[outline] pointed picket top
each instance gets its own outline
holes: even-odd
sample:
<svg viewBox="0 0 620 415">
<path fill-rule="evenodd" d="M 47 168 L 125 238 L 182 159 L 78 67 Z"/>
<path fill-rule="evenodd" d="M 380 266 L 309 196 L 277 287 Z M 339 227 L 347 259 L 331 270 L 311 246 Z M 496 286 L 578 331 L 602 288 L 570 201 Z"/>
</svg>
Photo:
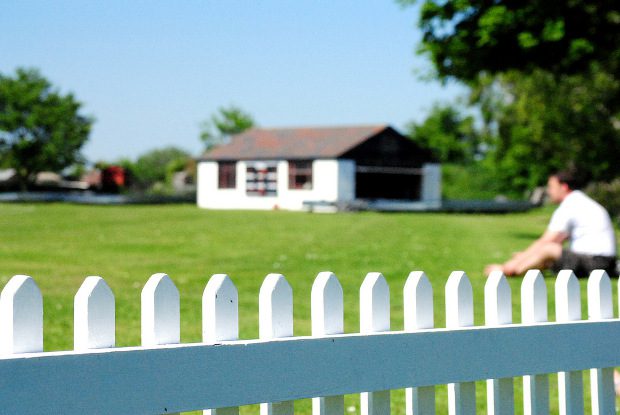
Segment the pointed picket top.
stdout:
<svg viewBox="0 0 620 415">
<path fill-rule="evenodd" d="M 445 287 L 446 323 L 446 328 L 468 327 L 474 325 L 473 304 L 473 292 L 471 284 L 465 272 L 461 271 L 454 271 L 450 275 Z M 452 383 L 448 384 L 448 411 L 450 415 L 472 415 L 476 413 L 476 401 L 475 382 L 465 382 L 463 383 Z"/>
<path fill-rule="evenodd" d="M 225 274 L 215 274 L 209 280 L 203 292 L 202 301 L 202 334 L 203 342 L 210 343 L 215 343 L 221 341 L 230 341 L 238 339 L 239 326 L 238 321 L 238 292 L 236 287 L 230 277 Z M 238 407 L 227 407 L 229 408 L 207 409 L 203 411 L 203 415 L 238 415 L 239 411 Z"/>
<path fill-rule="evenodd" d="M 280 274 L 272 273 L 266 277 L 261 287 L 259 297 L 259 337 L 262 339 L 289 337 L 293 336 L 293 300 L 292 289 L 284 276 Z M 284 401 L 286 402 L 268 403 L 260 403 L 260 415 L 292 415 L 294 411 L 293 406 L 293 401 Z"/>
<path fill-rule="evenodd" d="M 377 272 L 367 274 L 360 288 L 360 333 L 368 333 L 390 331 L 390 298 L 389 287 L 383 275 Z M 390 414 L 390 391 L 376 391 L 374 392 L 362 392 L 360 395 L 360 411 L 361 415 L 369 415 Z"/>
<path fill-rule="evenodd" d="M 490 326 L 508 324 L 512 323 L 512 310 L 511 289 L 504 274 L 500 271 L 493 271 L 488 277 L 485 286 L 485 325 Z"/>
<path fill-rule="evenodd" d="M 174 344 L 180 342 L 180 305 L 179 292 L 169 276 L 163 273 L 159 273 L 151 276 L 141 292 L 142 346 L 151 346 L 165 344 Z"/>
<path fill-rule="evenodd" d="M 428 329 L 434 327 L 433 308 L 433 294 L 432 285 L 423 271 L 415 271 L 410 273 L 406 281 L 403 292 L 404 304 L 404 327 L 405 331 L 414 331 L 420 329 Z M 414 415 L 421 414 L 430 415 L 435 413 L 435 390 L 434 386 L 428 386 L 426 387 L 406 388 L 405 399 L 405 413 L 408 415 Z"/>
<path fill-rule="evenodd" d="M 344 332 L 344 322 L 343 289 L 337 277 L 332 272 L 321 272 L 317 276 L 313 284 L 311 292 L 311 310 L 312 332 L 312 336 L 319 336 L 333 334 L 339 334 Z"/>
<path fill-rule="evenodd" d="M 115 343 L 115 301 L 113 293 L 105 280 L 98 276 L 91 276 L 86 278 L 74 298 L 74 350 L 92 349 L 114 347 Z"/>
<path fill-rule="evenodd" d="M 426 329 L 434 327 L 433 303 L 433 290 L 430 282 L 424 272 L 420 271 L 414 271 L 409 274 L 404 287 L 404 327 L 406 331 L 410 331 L 418 329 Z"/>
<path fill-rule="evenodd" d="M 588 303 L 588 318 L 591 320 L 608 319 L 613 318 L 613 311 L 612 290 L 611 281 L 607 273 L 603 270 L 594 270 L 589 277 L 587 285 Z"/>
<path fill-rule="evenodd" d="M 563 322 L 581 320 L 581 305 L 580 288 L 579 283 L 573 271 L 569 270 L 563 270 L 558 273 L 555 286 L 556 321 Z M 583 413 L 584 406 L 583 397 L 583 375 L 581 371 L 574 371 L 570 372 L 559 372 L 557 377 L 558 381 L 558 393 L 559 413 L 567 415 Z"/>
<path fill-rule="evenodd" d="M 234 284 L 228 275 L 224 274 L 216 274 L 211 277 L 204 290 L 202 300 L 202 315 L 203 327 L 202 332 L 203 342 L 212 343 L 217 341 L 238 340 L 238 291 Z"/>
<path fill-rule="evenodd" d="M 343 289 L 337 277 L 332 272 L 321 272 L 317 276 L 313 284 L 311 294 L 311 310 L 312 332 L 312 336 L 321 336 L 333 334 L 339 334 L 344 332 L 343 314 L 344 310 L 343 301 Z M 344 415 L 344 399 L 342 395 L 337 396 L 321 397 L 312 398 L 312 411 L 313 415 Z"/>
<path fill-rule="evenodd" d="M 548 313 L 547 288 L 542 273 L 538 270 L 531 270 L 526 273 L 521 286 L 521 319 L 523 324 L 530 324 L 548 321 Z M 523 395 L 524 415 L 549 414 L 549 380 L 547 375 L 525 375 L 523 378 Z"/>
<path fill-rule="evenodd" d="M 473 303 L 473 292 L 471 284 L 465 272 L 461 271 L 454 271 L 450 275 L 445 287 L 446 303 L 446 327 L 449 328 L 473 326 L 474 322 Z"/>
<path fill-rule="evenodd" d="M 34 279 L 25 275 L 15 275 L 5 286 L 0 295 L 0 354 L 38 352 L 43 350 L 43 303 L 41 293 Z"/>
<path fill-rule="evenodd" d="M 588 320 L 600 320 L 613 318 L 613 313 L 612 290 L 611 281 L 607 273 L 603 270 L 595 270 L 590 274 L 587 285 L 588 305 Z M 614 369 L 610 368 L 595 368 L 590 370 L 591 403 L 593 414 L 615 414 Z"/>
<path fill-rule="evenodd" d="M 390 331 L 390 298 L 389 287 L 385 278 L 380 272 L 373 272 L 367 274 L 360 288 L 360 333 L 366 333 Z"/>
<path fill-rule="evenodd" d="M 259 337 L 262 339 L 289 337 L 293 336 L 293 300 L 292 289 L 285 277 L 280 274 L 272 273 L 266 277 L 261 287 L 259 297 Z"/>
<path fill-rule="evenodd" d="M 485 307 L 485 325 L 490 326 L 497 326 L 512 323 L 512 310 L 511 289 L 503 272 L 499 271 L 493 271 L 488 277 L 485 284 L 485 293 L 484 297 Z M 504 378 L 500 379 L 487 379 L 487 410 L 489 415 L 510 415 L 514 414 L 514 391 L 512 378 Z"/>
<path fill-rule="evenodd" d="M 563 270 L 558 273 L 555 285 L 556 321 L 561 322 L 572 321 L 581 319 L 581 305 L 580 288 L 579 283 L 573 271 L 569 270 Z"/>
<path fill-rule="evenodd" d="M 526 273 L 521 286 L 521 315 L 522 323 L 527 323 L 544 322 L 548 321 L 548 312 L 547 289 L 542 273 L 538 270 L 531 270 Z"/>
</svg>

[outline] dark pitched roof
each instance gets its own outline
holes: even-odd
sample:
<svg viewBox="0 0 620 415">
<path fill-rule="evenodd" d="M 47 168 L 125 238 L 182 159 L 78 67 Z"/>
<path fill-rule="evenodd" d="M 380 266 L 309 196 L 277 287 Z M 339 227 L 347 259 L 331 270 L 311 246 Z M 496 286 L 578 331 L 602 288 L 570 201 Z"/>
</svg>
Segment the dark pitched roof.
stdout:
<svg viewBox="0 0 620 415">
<path fill-rule="evenodd" d="M 368 126 L 323 128 L 308 128 L 252 129 L 240 134 L 233 136 L 230 143 L 217 147 L 203 155 L 202 160 L 232 160 L 255 159 L 302 159 L 335 158 L 391 127 L 384 125 Z"/>
</svg>

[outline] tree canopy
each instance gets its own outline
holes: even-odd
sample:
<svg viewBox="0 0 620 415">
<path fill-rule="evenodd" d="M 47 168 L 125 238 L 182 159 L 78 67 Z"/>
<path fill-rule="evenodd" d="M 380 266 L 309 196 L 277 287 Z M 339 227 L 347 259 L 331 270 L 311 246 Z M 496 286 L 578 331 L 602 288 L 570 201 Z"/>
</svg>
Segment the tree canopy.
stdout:
<svg viewBox="0 0 620 415">
<path fill-rule="evenodd" d="M 421 123 L 410 123 L 407 127 L 407 135 L 413 140 L 425 148 L 429 148 L 440 161 L 446 163 L 465 163 L 473 161 L 480 154 L 481 137 L 474 124 L 474 118 L 470 116 L 465 116 L 455 107 L 451 105 L 435 105 L 426 119 Z"/>
<path fill-rule="evenodd" d="M 3 165 L 15 168 L 23 189 L 37 172 L 48 170 L 57 172 L 81 160 L 80 149 L 88 139 L 93 119 L 79 113 L 81 105 L 72 94 L 61 95 L 37 70 L 19 68 L 13 77 L 0 74 L 0 158 Z"/>
<path fill-rule="evenodd" d="M 207 121 L 202 123 L 200 137 L 204 144 L 207 151 L 216 146 L 225 143 L 231 135 L 237 134 L 253 127 L 255 123 L 251 115 L 247 113 L 238 107 L 232 105 L 228 107 L 220 107 L 216 113 L 212 115 Z"/>
<path fill-rule="evenodd" d="M 593 180 L 609 180 L 620 174 L 614 156 L 620 149 L 620 85 L 617 74 L 620 69 L 620 3 L 608 0 L 571 0 L 566 2 L 495 0 L 423 0 L 418 25 L 424 33 L 418 52 L 429 57 L 434 65 L 436 77 L 442 80 L 455 79 L 471 87 L 470 104 L 481 111 L 484 128 L 481 133 L 486 151 L 485 165 L 493 170 L 495 178 L 503 190 L 514 195 L 543 183 L 550 172 L 571 165 L 577 166 Z M 416 0 L 396 0 L 403 5 L 413 4 Z"/>
<path fill-rule="evenodd" d="M 549 174 L 573 163 L 590 180 L 609 181 L 620 174 L 620 165 L 617 161 L 617 156 L 620 152 L 620 120 L 617 113 L 613 113 L 614 102 L 620 94 L 620 81 L 606 72 L 592 71 L 583 74 L 557 77 L 545 71 L 538 70 L 525 77 L 514 71 L 493 77 L 482 78 L 472 93 L 472 100 L 480 105 L 483 116 L 493 133 L 486 136 L 490 151 L 487 155 L 496 166 L 496 177 L 510 189 L 525 190 L 544 183 Z"/>
<path fill-rule="evenodd" d="M 620 3 L 614 0 L 581 0 L 559 1 L 534 0 L 528 1 L 499 0 L 424 0 L 421 7 L 419 25 L 424 35 L 418 51 L 429 55 L 440 78 L 452 77 L 466 81 L 474 81 L 482 70 L 493 74 L 512 69 L 527 71 L 537 68 L 560 74 L 576 74 L 587 70 L 594 62 L 605 71 L 612 73 L 620 69 Z M 417 0 L 397 0 L 404 5 L 414 4 Z"/>
<path fill-rule="evenodd" d="M 152 187 L 157 183 L 165 183 L 174 172 L 183 170 L 191 159 L 190 154 L 184 150 L 173 146 L 169 146 L 163 148 L 153 149 L 141 155 L 133 162 L 126 160 L 120 164 L 131 172 L 133 183 L 136 188 L 143 190 L 147 190 Z"/>
</svg>

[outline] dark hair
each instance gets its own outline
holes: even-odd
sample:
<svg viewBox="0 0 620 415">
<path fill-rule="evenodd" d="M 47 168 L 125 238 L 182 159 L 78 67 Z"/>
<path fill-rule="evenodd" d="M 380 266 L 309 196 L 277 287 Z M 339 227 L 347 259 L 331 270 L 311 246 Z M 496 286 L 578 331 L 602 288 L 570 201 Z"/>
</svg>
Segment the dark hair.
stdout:
<svg viewBox="0 0 620 415">
<path fill-rule="evenodd" d="M 586 181 L 585 176 L 578 171 L 573 165 L 565 169 L 557 171 L 550 176 L 552 177 L 556 177 L 560 183 L 566 184 L 571 190 L 575 190 L 580 189 L 584 186 Z"/>
</svg>

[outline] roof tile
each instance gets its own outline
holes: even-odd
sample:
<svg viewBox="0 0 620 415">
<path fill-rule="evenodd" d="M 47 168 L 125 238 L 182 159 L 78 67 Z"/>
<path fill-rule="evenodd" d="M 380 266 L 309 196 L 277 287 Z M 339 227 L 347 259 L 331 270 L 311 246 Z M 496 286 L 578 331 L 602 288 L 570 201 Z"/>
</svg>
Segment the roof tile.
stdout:
<svg viewBox="0 0 620 415">
<path fill-rule="evenodd" d="M 233 136 L 230 143 L 217 147 L 203 155 L 202 160 L 282 159 L 302 159 L 333 158 L 337 157 L 388 128 L 386 124 L 372 126 L 335 127 L 325 128 L 308 128 L 252 129 L 240 134 Z"/>
</svg>

